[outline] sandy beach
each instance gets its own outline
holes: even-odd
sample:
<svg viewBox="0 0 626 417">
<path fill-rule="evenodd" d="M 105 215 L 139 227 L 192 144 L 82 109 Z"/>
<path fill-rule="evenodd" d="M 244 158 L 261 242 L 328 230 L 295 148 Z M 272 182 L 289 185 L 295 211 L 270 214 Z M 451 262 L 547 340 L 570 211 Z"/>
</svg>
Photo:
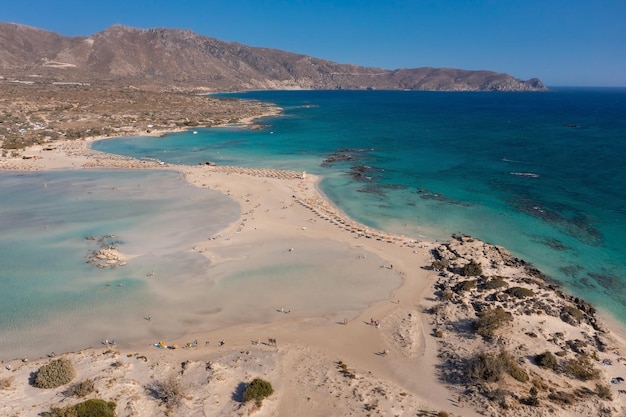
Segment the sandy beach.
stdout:
<svg viewBox="0 0 626 417">
<path fill-rule="evenodd" d="M 223 192 L 240 204 L 242 217 L 217 235 L 198 242 L 189 242 L 189 249 L 209 258 L 217 275 L 239 270 L 247 262 L 280 262 L 291 257 L 322 256 L 315 251 L 327 248 L 344 252 L 349 259 L 350 275 L 370 275 L 381 284 L 371 303 L 355 308 L 348 296 L 338 301 L 333 298 L 332 284 L 325 284 L 313 298 L 320 304 L 335 302 L 332 313 L 316 313 L 315 303 L 304 303 L 282 292 L 280 285 L 265 295 L 264 311 L 247 317 L 248 305 L 260 294 L 242 294 L 241 298 L 229 300 L 229 307 L 242 313 L 239 321 L 203 332 L 184 332 L 184 337 L 164 338 L 163 343 L 178 349 L 158 348 L 144 338 L 88 348 L 76 345 L 76 351 L 62 354 L 73 362 L 77 372 L 76 381 L 92 379 L 97 387 L 97 397 L 117 402 L 117 416 L 159 416 L 169 412 L 146 388 L 151 381 L 177 377 L 187 393 L 173 415 L 198 416 L 333 416 L 360 415 L 395 416 L 436 415 L 440 412 L 462 416 L 495 415 L 623 415 L 626 403 L 618 385 L 611 386 L 612 400 L 602 400 L 591 394 L 572 405 L 553 404 L 543 407 L 511 406 L 502 410 L 481 399 L 477 393 L 451 380 L 441 368 L 454 363 L 454 354 L 477 352 L 484 349 L 476 338 L 469 339 L 459 331 L 464 313 L 471 309 L 473 295 L 458 293 L 456 301 L 434 314 L 445 288 L 456 288 L 458 276 L 443 274 L 431 267 L 436 249 L 444 259 L 449 250 L 451 262 L 479 258 L 484 274 L 520 277 L 523 265 L 513 269 L 508 258 L 477 241 L 460 239 L 460 247 L 441 248 L 441 244 L 372 230 L 346 217 L 324 197 L 317 186 L 319 178 L 300 172 L 218 166 L 172 166 L 155 161 L 142 161 L 100 153 L 89 149 L 89 141 L 59 142 L 52 150 L 36 147 L 25 152 L 30 159 L 0 158 L 0 170 L 84 169 L 93 167 L 176 170 L 192 184 Z M 527 313 L 517 315 L 512 335 L 500 344 L 531 358 L 533 353 L 560 346 L 553 335 L 562 333 L 564 339 L 599 340 L 605 348 L 596 360 L 608 366 L 598 366 L 603 382 L 626 374 L 626 363 L 621 330 L 608 330 L 618 324 L 609 322 L 602 326 L 568 324 L 558 315 Z M 29 375 L 51 359 L 43 358 L 16 359 L 2 364 L 0 380 L 7 381 L 0 400 L 0 414 L 10 416 L 36 416 L 51 408 L 76 403 L 78 399 L 63 395 L 64 388 L 41 390 L 28 384 Z M 276 391 L 257 408 L 241 403 L 240 386 L 258 376 L 271 382 Z M 528 360 L 523 365 L 534 381 L 549 381 L 551 377 Z M 527 280 L 537 294 L 545 294 L 546 307 L 570 301 L 551 301 L 554 292 Z M 517 394 L 522 388 L 508 377 L 498 383 Z M 563 375 L 554 380 L 564 390 L 573 384 Z M 435 329 L 442 329 L 444 335 L 435 337 Z M 356 285 L 353 290 L 358 300 L 360 288 Z M 512 301 L 510 309 L 523 308 Z M 541 398 L 549 398 L 547 387 Z M 527 337 L 530 332 L 541 337 Z"/>
</svg>

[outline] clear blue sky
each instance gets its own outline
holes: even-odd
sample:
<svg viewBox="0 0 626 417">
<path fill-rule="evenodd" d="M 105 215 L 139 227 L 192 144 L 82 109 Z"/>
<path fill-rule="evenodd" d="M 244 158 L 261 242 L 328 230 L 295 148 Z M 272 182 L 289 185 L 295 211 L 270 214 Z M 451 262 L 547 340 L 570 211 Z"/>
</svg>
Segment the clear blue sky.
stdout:
<svg viewBox="0 0 626 417">
<path fill-rule="evenodd" d="M 522 79 L 537 77 L 550 86 L 626 86 L 626 0 L 376 0 L 323 1 L 319 0 L 79 0 L 1 0 L 0 21 L 18 23 L 52 31 L 68 36 L 88 36 L 115 24 L 143 28 L 162 27 L 188 29 L 200 34 L 226 41 L 285 50 L 343 63 L 392 69 L 429 66 L 490 70 L 507 73 Z"/>
</svg>

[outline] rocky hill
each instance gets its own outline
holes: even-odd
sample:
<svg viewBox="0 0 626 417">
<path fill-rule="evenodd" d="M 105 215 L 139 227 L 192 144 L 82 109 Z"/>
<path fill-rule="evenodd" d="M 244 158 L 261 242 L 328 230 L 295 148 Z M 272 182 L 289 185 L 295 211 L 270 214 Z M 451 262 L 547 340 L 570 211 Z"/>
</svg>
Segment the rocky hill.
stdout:
<svg viewBox="0 0 626 417">
<path fill-rule="evenodd" d="M 197 89 L 225 91 L 259 89 L 399 89 L 445 91 L 542 91 L 547 89 L 539 79 L 523 81 L 502 73 L 440 68 L 422 68 L 390 70 L 335 63 L 330 61 L 274 49 L 251 47 L 242 44 L 225 42 L 196 34 L 188 30 L 156 28 L 152 29 L 139 29 L 116 25 L 88 37 L 65 37 L 55 33 L 13 23 L 0 23 L 0 75 L 8 80 L 30 81 L 43 79 L 61 82 L 101 82 L 142 87 Z"/>
</svg>

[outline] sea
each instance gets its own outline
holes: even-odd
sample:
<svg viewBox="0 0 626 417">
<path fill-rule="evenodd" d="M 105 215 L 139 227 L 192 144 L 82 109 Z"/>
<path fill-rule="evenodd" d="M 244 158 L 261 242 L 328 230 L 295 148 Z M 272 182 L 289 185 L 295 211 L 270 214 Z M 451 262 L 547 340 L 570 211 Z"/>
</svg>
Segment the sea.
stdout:
<svg viewBox="0 0 626 417">
<path fill-rule="evenodd" d="M 209 162 L 224 165 L 304 171 L 321 176 L 320 189 L 346 215 L 373 228 L 420 239 L 443 241 L 460 232 L 506 248 L 516 256 L 531 263 L 573 295 L 580 296 L 626 325 L 626 88 L 552 88 L 547 92 L 298 91 L 264 91 L 222 95 L 274 103 L 284 110 L 281 115 L 257 120 L 254 128 L 242 125 L 192 129 L 159 137 L 127 137 L 94 142 L 94 150 L 187 165 Z M 66 312 L 84 309 L 84 303 L 92 303 L 98 311 L 102 298 L 75 292 L 84 286 L 85 263 L 68 265 L 68 257 L 54 255 L 59 245 L 87 250 L 84 236 L 110 233 L 128 215 L 127 224 L 155 226 L 163 215 L 173 222 L 172 210 L 194 210 L 198 194 L 177 186 L 181 182 L 170 172 L 93 171 L 24 174 L 0 173 L 2 199 L 0 267 L 0 331 L 40 319 L 50 308 Z M 120 275 L 99 287 L 111 292 L 147 284 Z M 205 237 L 224 225 L 223 218 L 217 212 L 202 233 Z M 177 192 L 186 193 L 180 201 L 190 202 L 191 208 L 170 207 L 170 198 Z M 168 183 L 170 192 L 136 196 L 132 187 L 143 190 L 158 189 Z M 43 220 L 37 211 L 22 213 L 24 205 L 35 207 L 51 205 Z M 22 246 L 38 250 L 26 264 Z M 25 315 L 22 309 L 35 303 L 42 309 Z M 227 206 L 231 203 L 219 195 L 205 195 Z M 192 234 L 194 218 L 189 216 L 189 223 L 180 227 Z M 100 214 L 81 222 L 81 217 L 94 210 Z M 118 210 L 128 209 L 133 213 L 120 217 Z M 168 256 L 175 258 L 182 253 L 174 249 Z M 227 212 L 236 217 L 240 213 L 231 207 Z M 70 233 L 76 223 L 81 233 Z M 137 290 L 138 298 L 149 296 Z M 59 292 L 67 296 L 59 303 Z"/>
</svg>

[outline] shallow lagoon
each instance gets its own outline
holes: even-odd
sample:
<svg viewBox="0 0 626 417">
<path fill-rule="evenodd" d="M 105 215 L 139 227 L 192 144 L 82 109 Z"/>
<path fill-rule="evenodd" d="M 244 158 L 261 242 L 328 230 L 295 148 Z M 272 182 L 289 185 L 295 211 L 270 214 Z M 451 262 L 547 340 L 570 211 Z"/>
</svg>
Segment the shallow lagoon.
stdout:
<svg viewBox="0 0 626 417">
<path fill-rule="evenodd" d="M 240 217 L 240 206 L 223 193 L 190 185 L 175 171 L 76 170 L 24 173 L 0 172 L 0 195 L 4 196 L 0 214 L 0 285 L 0 349 L 2 361 L 25 356 L 37 357 L 53 351 L 61 352 L 99 345 L 104 340 L 115 340 L 122 346 L 144 346 L 159 340 L 171 340 L 186 333 L 204 331 L 244 322 L 267 322 L 280 319 L 276 312 L 277 305 L 294 308 L 293 316 L 349 317 L 375 300 L 387 297 L 400 283 L 399 277 L 379 268 L 380 261 L 374 256 L 361 260 L 356 268 L 353 262 L 362 255 L 360 249 L 333 242 L 299 242 L 298 252 L 286 252 L 293 242 L 265 241 L 262 248 L 231 245 L 221 251 L 220 259 L 238 259 L 215 264 L 193 250 L 195 243 L 214 237 L 225 227 Z M 107 243 L 115 246 L 128 258 L 126 266 L 101 269 L 86 262 L 90 253 L 99 248 L 97 238 L 107 235 Z"/>
</svg>

